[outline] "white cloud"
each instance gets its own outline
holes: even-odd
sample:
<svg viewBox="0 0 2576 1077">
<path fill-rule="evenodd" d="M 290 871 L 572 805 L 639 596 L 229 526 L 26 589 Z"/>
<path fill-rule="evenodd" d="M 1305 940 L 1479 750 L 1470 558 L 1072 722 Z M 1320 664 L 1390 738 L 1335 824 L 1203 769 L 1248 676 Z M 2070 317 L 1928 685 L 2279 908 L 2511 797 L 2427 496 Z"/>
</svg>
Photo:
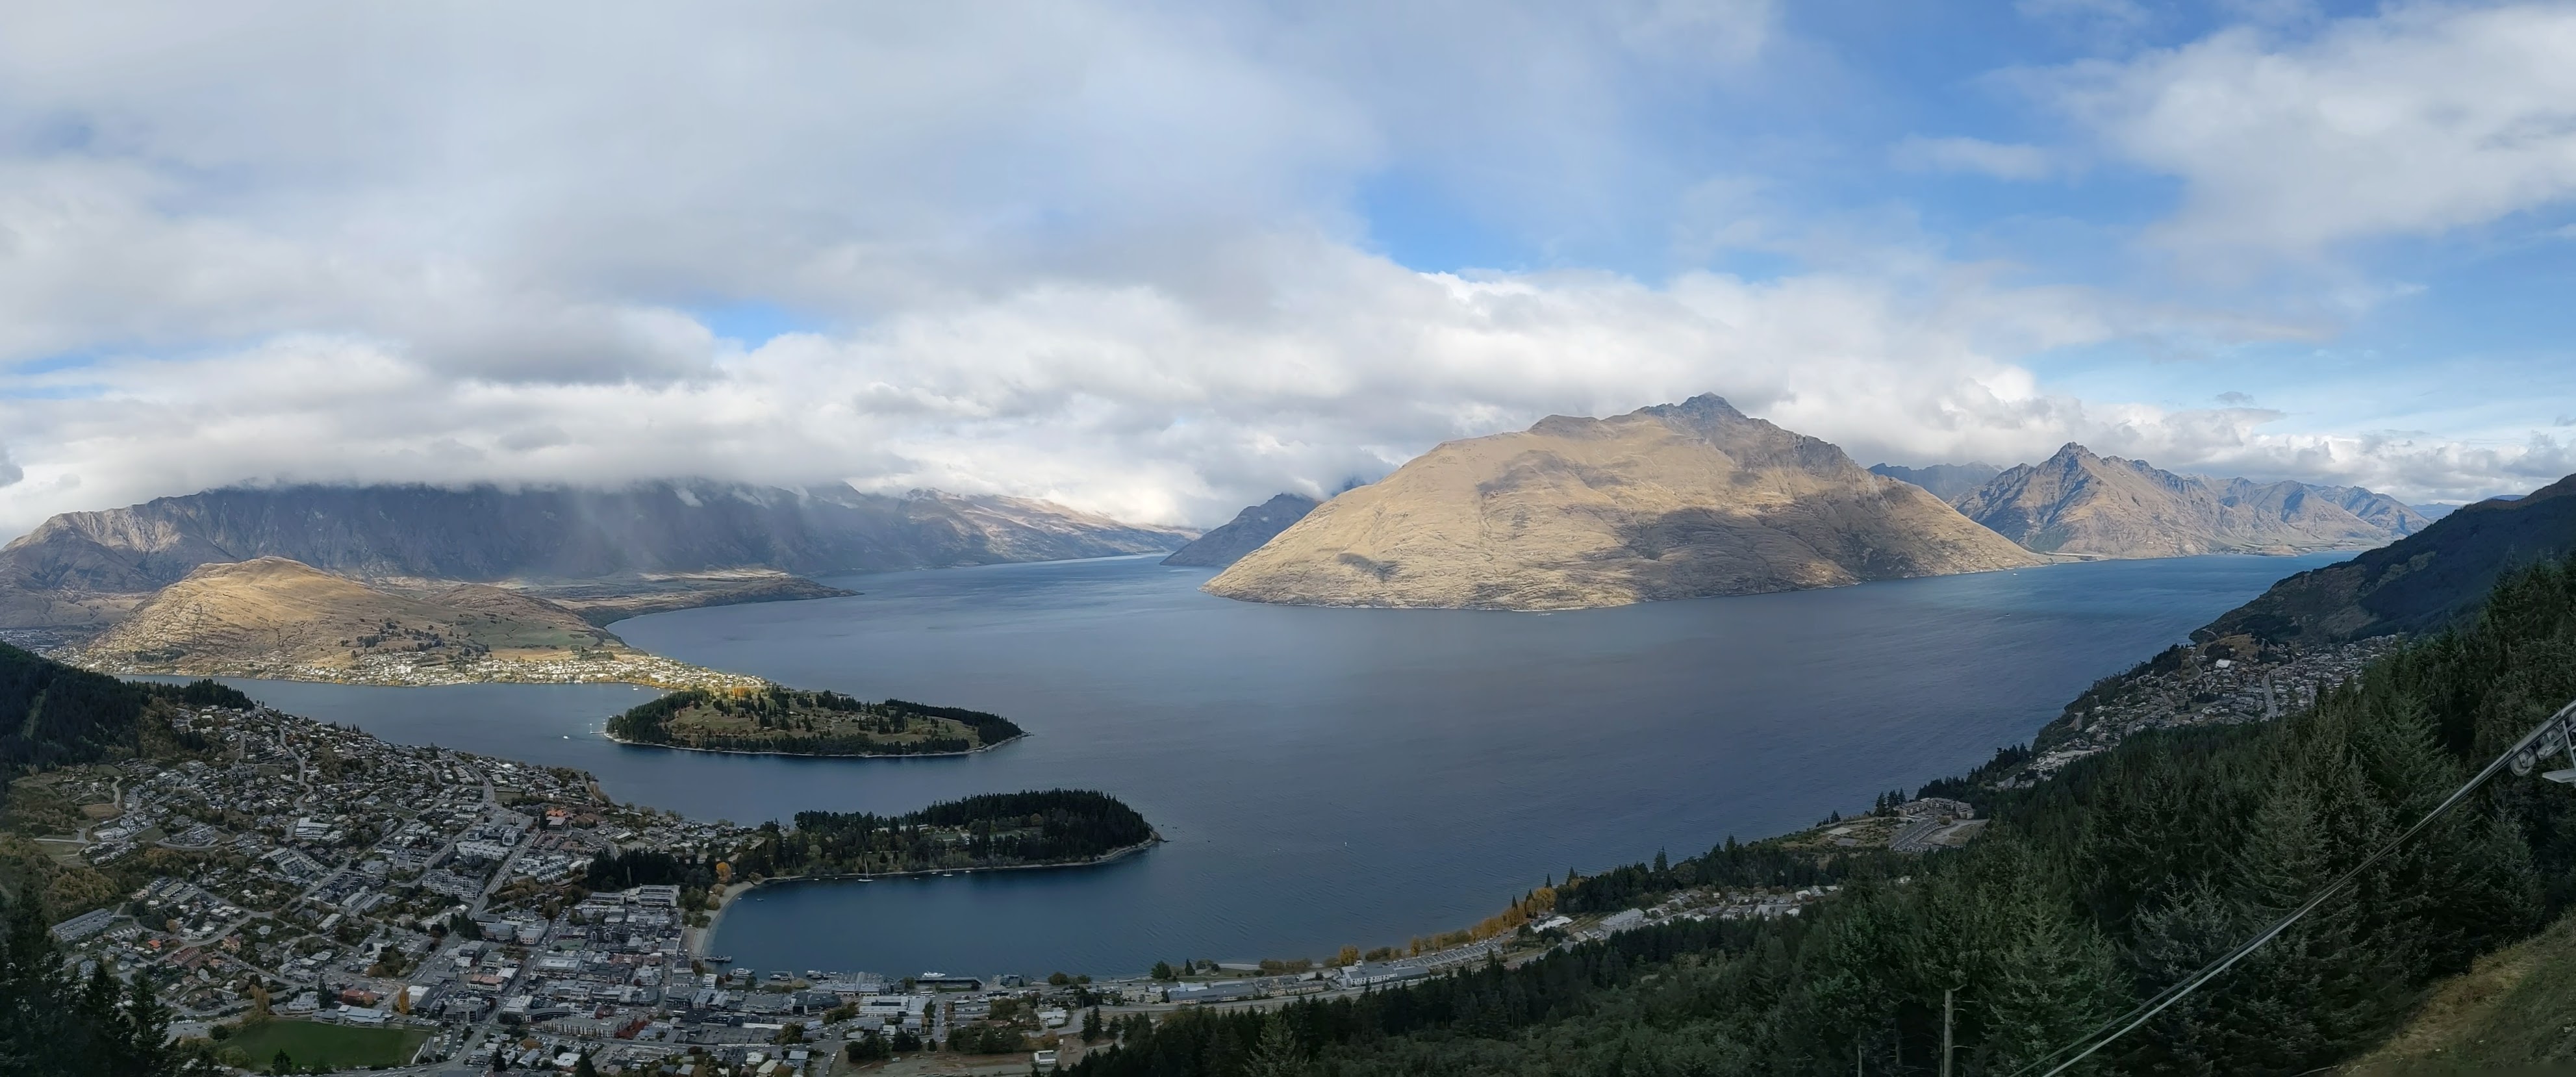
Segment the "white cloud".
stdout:
<svg viewBox="0 0 2576 1077">
<path fill-rule="evenodd" d="M 1701 272 L 1653 283 L 1611 273 L 1423 274 L 1372 254 L 1351 190 L 1390 169 L 1452 179 L 1462 198 L 1547 235 L 1613 211 L 1660 162 L 1626 97 L 1641 81 L 1704 102 L 1781 48 L 1783 29 L 1762 0 L 1639 0 L 1600 7 L 1442 3 L 1334 14 L 1172 5 L 656 7 L 51 6 L 17 16 L 0 40 L 0 428 L 24 480 L 0 488 L 0 535 L 45 516 L 246 480 L 611 481 L 688 474 L 788 483 L 836 480 L 1048 496 L 1135 519 L 1214 522 L 1280 488 L 1322 493 L 1383 472 L 1439 440 L 1520 427 L 1549 412 L 1608 414 L 1708 390 L 1872 460 L 2032 459 L 2073 438 L 2177 467 L 2311 468 L 2318 477 L 2381 475 L 2444 493 L 2521 474 L 2565 450 L 2535 442 L 2474 451 L 2431 440 L 2267 436 L 2263 412 L 2174 412 L 2053 395 L 2018 357 L 2105 340 L 2247 338 L 2248 323 L 2071 289 L 2019 286 L 1901 235 L 1899 207 L 1829 221 L 1787 220 L 1762 176 L 1699 159 L 1676 247 L 1777 252 L 1810 268 L 1759 281 Z M 2057 166 L 2038 149 L 1924 139 L 1925 164 L 2034 179 Z M 745 351 L 691 312 L 738 302 L 773 304 L 815 325 Z"/>
<path fill-rule="evenodd" d="M 2311 35 L 2285 42 L 2247 28 L 2222 32 L 2181 48 L 2150 52 L 2129 61 L 2082 64 L 2037 80 L 2038 87 L 2096 130 L 2113 153 L 2185 181 L 2185 204 L 2161 229 L 2165 240 L 2185 248 L 2316 256 L 2343 242 L 2389 236 L 2432 235 L 2562 203 L 2576 194 L 2576 28 L 2576 9 L 2559 3 L 2470 6 L 2408 4 L 2376 15 L 2328 23 Z"/>
<path fill-rule="evenodd" d="M 1328 494 L 1351 478 L 1372 479 L 1439 440 L 1521 427 L 1547 413 L 1605 414 L 1715 390 L 1752 412 L 1844 445 L 1860 460 L 2037 459 L 2068 439 L 2182 468 L 2378 482 L 2411 497 L 2476 493 L 2567 454 L 2553 445 L 2477 454 L 2440 441 L 2264 436 L 2274 412 L 2093 405 L 2044 392 L 2027 369 L 1998 357 L 2170 328 L 2163 319 L 2077 290 L 2000 288 L 1970 272 L 1902 282 L 1822 274 L 1763 284 L 1698 273 L 1659 288 L 1606 274 L 1533 274 L 1474 279 L 1414 272 L 1322 240 L 1279 239 L 1260 253 L 1268 302 L 1217 310 L 1165 289 L 1062 282 L 903 315 L 850 335 L 787 334 L 747 353 L 709 343 L 698 374 L 654 381 L 509 381 L 446 368 L 399 343 L 341 336 L 293 336 L 190 360 L 121 360 L 19 379 L 67 398 L 0 400 L 0 424 L 22 433 L 34 482 L 0 492 L 0 524 L 24 528 L 44 515 L 246 479 L 408 481 L 605 481 L 690 474 L 792 483 L 846 479 L 876 490 L 924 486 L 1045 496 L 1139 520 L 1212 522 L 1281 488 Z"/>
<path fill-rule="evenodd" d="M 1899 168 L 1915 171 L 1976 173 L 2007 180 L 2039 180 L 2058 172 L 2058 162 L 2050 151 L 2031 145 L 1997 143 L 1973 138 L 1908 136 L 1891 149 L 1891 161 Z"/>
<path fill-rule="evenodd" d="M 0 487 L 6 487 L 17 483 L 23 479 L 25 471 L 10 459 L 6 445 L 0 445 Z"/>
</svg>

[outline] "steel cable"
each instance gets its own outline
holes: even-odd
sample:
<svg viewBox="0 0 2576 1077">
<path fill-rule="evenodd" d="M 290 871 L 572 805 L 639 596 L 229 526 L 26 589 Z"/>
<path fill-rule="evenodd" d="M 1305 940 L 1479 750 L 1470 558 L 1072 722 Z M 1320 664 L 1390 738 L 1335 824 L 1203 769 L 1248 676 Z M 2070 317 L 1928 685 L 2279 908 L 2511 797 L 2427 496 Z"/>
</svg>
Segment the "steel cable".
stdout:
<svg viewBox="0 0 2576 1077">
<path fill-rule="evenodd" d="M 2515 755 L 2533 748 L 2555 732 L 2566 745 L 2565 723 L 2576 716 L 2576 702 L 2571 702 L 2524 736 L 2414 824 L 2322 888 L 2287 915 L 2196 972 L 2093 1031 L 2016 1071 L 2014 1077 L 2034 1072 L 2071 1052 L 2078 1052 L 2042 1072 L 2041 1077 L 2055 1077 L 2140 1026 L 2236 964 L 2354 882 L 2360 876 L 2512 764 Z"/>
</svg>

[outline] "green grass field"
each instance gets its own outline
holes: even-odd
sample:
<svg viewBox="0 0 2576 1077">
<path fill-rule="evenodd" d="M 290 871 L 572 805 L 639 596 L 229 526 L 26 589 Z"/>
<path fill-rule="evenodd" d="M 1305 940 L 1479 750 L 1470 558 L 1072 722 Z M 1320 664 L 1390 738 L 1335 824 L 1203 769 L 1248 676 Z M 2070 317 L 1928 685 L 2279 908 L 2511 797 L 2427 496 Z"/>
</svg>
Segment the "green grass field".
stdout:
<svg viewBox="0 0 2576 1077">
<path fill-rule="evenodd" d="M 272 1020 L 248 1026 L 217 1046 L 226 1055 L 238 1053 L 238 1063 L 265 1072 L 279 1050 L 286 1050 L 296 1069 L 341 1068 L 365 1065 L 398 1065 L 408 1062 L 430 1033 L 420 1029 L 361 1028 L 294 1020 Z"/>
</svg>

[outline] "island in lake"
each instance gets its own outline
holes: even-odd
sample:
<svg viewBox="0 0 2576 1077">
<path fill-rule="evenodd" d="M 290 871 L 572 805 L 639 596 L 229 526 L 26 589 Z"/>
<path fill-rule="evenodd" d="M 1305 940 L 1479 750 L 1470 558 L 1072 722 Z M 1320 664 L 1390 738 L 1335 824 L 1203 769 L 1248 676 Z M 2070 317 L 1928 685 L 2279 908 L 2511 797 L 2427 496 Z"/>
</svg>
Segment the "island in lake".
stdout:
<svg viewBox="0 0 2576 1077">
<path fill-rule="evenodd" d="M 973 871 L 1084 866 L 1108 862 L 1152 846 L 1161 838 L 1142 815 L 1117 798 L 1097 791 L 1056 789 L 970 796 L 899 815 L 811 811 L 797 813 L 791 829 L 767 821 L 728 847 L 712 847 L 693 856 L 652 849 L 613 851 L 590 862 L 585 881 L 593 890 L 614 890 L 639 885 L 665 884 L 722 891 L 727 883 L 806 878 L 858 878 Z"/>
<path fill-rule="evenodd" d="M 831 691 L 801 691 L 768 684 L 760 688 L 688 689 L 673 692 L 611 718 L 606 730 L 611 740 L 699 751 L 828 756 L 901 756 L 962 754 L 991 748 L 1026 735 L 1016 724 L 990 713 L 890 699 L 873 704 Z"/>
</svg>

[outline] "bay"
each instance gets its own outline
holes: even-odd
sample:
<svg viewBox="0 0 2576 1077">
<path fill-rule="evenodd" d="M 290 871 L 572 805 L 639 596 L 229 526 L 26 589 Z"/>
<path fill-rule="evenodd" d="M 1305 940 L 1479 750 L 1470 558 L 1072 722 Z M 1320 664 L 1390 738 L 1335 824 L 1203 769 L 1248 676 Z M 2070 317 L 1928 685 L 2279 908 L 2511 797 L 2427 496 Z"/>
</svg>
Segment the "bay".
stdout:
<svg viewBox="0 0 2576 1077">
<path fill-rule="evenodd" d="M 414 741 L 593 771 L 613 797 L 744 823 L 814 809 L 898 812 L 972 793 L 1059 787 L 1104 789 L 1140 809 L 1168 841 L 1146 854 L 1099 868 L 764 887 L 729 909 L 713 946 L 739 963 L 774 969 L 1131 974 L 1158 960 L 1327 956 L 1344 944 L 1372 947 L 1471 924 L 1545 878 L 1781 832 L 1971 766 L 2029 735 L 2090 681 L 2126 668 L 2284 576 L 2339 557 L 2130 560 L 1555 614 L 1294 608 L 1232 602 L 1197 592 L 1210 572 L 1121 559 L 831 578 L 856 597 L 682 611 L 621 622 L 613 630 L 651 652 L 799 686 L 991 710 L 1013 718 L 1033 736 L 990 753 L 944 759 L 822 760 L 674 752 L 616 745 L 599 735 L 607 715 L 650 696 L 622 686 L 478 686 L 409 690 L 259 682 L 246 688 L 283 709 Z"/>
</svg>

